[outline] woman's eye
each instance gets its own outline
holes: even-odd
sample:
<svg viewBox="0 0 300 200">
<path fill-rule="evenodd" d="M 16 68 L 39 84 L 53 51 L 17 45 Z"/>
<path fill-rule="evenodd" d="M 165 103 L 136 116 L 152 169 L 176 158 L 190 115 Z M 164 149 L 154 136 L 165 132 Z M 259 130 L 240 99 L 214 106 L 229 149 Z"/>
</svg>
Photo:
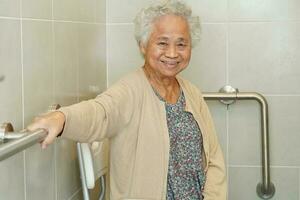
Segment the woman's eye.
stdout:
<svg viewBox="0 0 300 200">
<path fill-rule="evenodd" d="M 159 42 L 158 45 L 161 46 L 167 46 L 167 43 L 165 42 Z"/>
<path fill-rule="evenodd" d="M 176 45 L 180 47 L 185 47 L 187 45 L 183 43 L 179 43 L 179 44 Z"/>
</svg>

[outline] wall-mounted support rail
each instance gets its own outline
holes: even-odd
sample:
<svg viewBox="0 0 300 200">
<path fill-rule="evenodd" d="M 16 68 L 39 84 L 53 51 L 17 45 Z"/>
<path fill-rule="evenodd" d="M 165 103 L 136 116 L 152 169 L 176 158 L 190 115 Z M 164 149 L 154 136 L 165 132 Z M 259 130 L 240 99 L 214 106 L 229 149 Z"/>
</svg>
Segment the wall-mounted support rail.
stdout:
<svg viewBox="0 0 300 200">
<path fill-rule="evenodd" d="M 259 197 L 263 199 L 268 199 L 272 198 L 275 193 L 275 185 L 271 182 L 270 174 L 270 170 L 269 147 L 269 135 L 268 112 L 268 105 L 266 100 L 261 94 L 257 93 L 239 92 L 231 87 L 226 86 L 220 90 L 220 93 L 203 93 L 204 100 L 219 100 L 223 103 L 228 105 L 238 100 L 253 100 L 257 101 L 260 105 L 261 115 L 261 134 L 262 144 L 261 142 L 262 148 L 262 182 L 258 184 L 256 190 Z"/>
<path fill-rule="evenodd" d="M 13 132 L 13 126 L 9 123 L 2 123 L 4 124 L 0 124 L 0 141 L 3 141 L 1 145 L 0 146 L 0 161 L 1 161 L 25 149 L 35 144 L 40 142 L 46 137 L 47 133 L 44 129 L 39 129 L 35 131 L 31 132 L 25 129 L 19 132 Z M 54 105 L 49 106 L 48 111 L 52 111 L 56 110 L 61 106 L 58 104 L 54 104 Z"/>
<path fill-rule="evenodd" d="M 4 140 L 9 139 L 14 139 L 0 145 L 0 161 L 1 161 L 35 144 L 41 141 L 46 137 L 47 133 L 44 129 L 39 129 L 33 132 L 21 132 L 17 133 L 13 132 L 14 133 L 8 133 L 4 139 Z M 12 136 L 14 137 L 10 137 L 10 135 Z"/>
</svg>

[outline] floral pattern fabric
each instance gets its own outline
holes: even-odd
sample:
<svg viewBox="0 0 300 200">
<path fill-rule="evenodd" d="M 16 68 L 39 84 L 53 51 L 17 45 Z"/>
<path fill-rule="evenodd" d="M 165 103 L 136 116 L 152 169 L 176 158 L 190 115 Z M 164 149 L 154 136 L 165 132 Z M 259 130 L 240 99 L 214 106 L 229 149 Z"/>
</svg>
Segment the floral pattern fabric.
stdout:
<svg viewBox="0 0 300 200">
<path fill-rule="evenodd" d="M 193 116 L 190 112 L 185 111 L 185 100 L 184 93 L 181 91 L 180 97 L 175 104 L 169 104 L 155 91 L 160 100 L 165 102 L 168 130 L 169 130 L 170 146 L 169 165 L 167 183 L 167 200 L 203 200 L 202 192 L 205 183 L 206 177 L 202 168 L 202 135 L 199 127 Z"/>
</svg>

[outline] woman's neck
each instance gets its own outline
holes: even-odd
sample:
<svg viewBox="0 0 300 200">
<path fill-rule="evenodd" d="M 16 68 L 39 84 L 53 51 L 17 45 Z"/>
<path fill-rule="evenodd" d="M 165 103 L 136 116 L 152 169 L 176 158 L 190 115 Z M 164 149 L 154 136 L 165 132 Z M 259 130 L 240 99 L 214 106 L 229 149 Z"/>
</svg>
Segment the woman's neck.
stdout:
<svg viewBox="0 0 300 200">
<path fill-rule="evenodd" d="M 166 102 L 171 103 L 176 103 L 180 95 L 180 87 L 176 77 L 163 77 L 159 75 L 159 74 L 144 66 L 143 69 L 146 76 L 151 85 L 159 94 Z"/>
</svg>

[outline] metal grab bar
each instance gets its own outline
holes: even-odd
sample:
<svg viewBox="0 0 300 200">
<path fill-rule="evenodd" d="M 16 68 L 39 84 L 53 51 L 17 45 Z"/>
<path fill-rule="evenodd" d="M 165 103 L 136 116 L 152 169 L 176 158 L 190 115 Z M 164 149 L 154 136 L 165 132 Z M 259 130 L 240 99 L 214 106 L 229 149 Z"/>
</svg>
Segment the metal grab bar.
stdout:
<svg viewBox="0 0 300 200">
<path fill-rule="evenodd" d="M 31 146 L 36 143 L 40 142 L 46 137 L 47 133 L 44 129 L 39 129 L 37 130 L 33 132 L 32 132 L 10 133 L 6 135 L 9 136 L 11 133 L 14 137 L 15 138 L 19 138 L 0 145 L 0 161 L 1 161 Z M 10 137 L 6 137 L 4 138 L 8 138 Z"/>
<path fill-rule="evenodd" d="M 204 99 L 209 100 L 221 100 L 221 102 L 228 105 L 232 103 L 236 100 L 256 100 L 260 104 L 261 122 L 262 154 L 262 183 L 258 183 L 256 190 L 259 197 L 263 199 L 268 199 L 272 198 L 275 193 L 275 188 L 274 184 L 270 180 L 270 170 L 269 147 L 269 134 L 268 111 L 268 105 L 266 100 L 261 94 L 257 93 L 239 92 L 236 90 L 231 88 L 228 90 L 224 87 L 225 88 L 220 89 L 221 93 L 203 93 Z M 225 102 L 229 100 L 232 101 Z"/>
<path fill-rule="evenodd" d="M 29 132 L 29 131 L 25 129 L 19 132 L 13 132 L 13 126 L 9 123 L 4 123 L 0 125 L 0 141 L 4 141 L 9 140 L 9 141 L 5 143 L 0 145 L 0 161 L 1 161 L 35 144 L 40 142 L 44 140 L 47 134 L 47 131 L 43 129 L 38 129 L 33 132 Z M 50 106 L 49 105 L 48 112 L 54 111 L 60 108 L 60 104 L 54 104 Z"/>
</svg>

